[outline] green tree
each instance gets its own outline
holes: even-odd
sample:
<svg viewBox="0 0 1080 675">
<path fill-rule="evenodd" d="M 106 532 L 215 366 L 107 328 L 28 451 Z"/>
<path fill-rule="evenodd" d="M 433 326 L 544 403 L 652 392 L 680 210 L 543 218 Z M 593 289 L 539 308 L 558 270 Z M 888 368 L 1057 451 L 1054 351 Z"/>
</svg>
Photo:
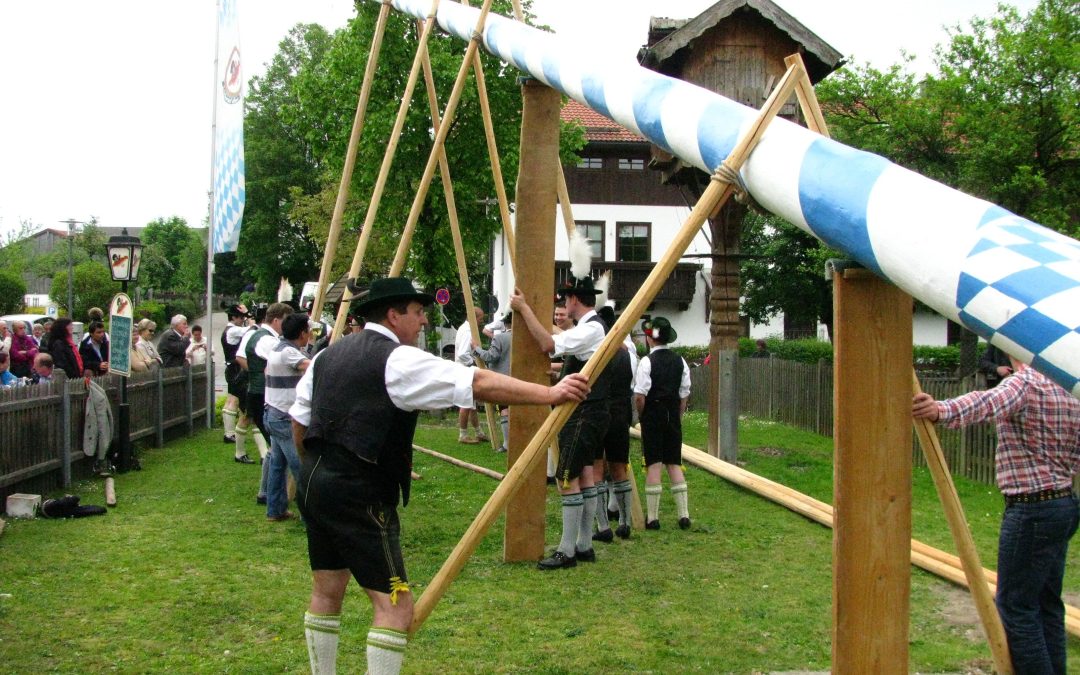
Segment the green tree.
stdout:
<svg viewBox="0 0 1080 675">
<path fill-rule="evenodd" d="M 21 275 L 29 271 L 32 257 L 31 238 L 36 229 L 31 222 L 22 221 L 18 229 L 6 233 L 0 241 L 0 270 L 4 270 Z"/>
<path fill-rule="evenodd" d="M 107 238 L 103 230 L 98 226 L 96 217 L 92 217 L 89 222 L 82 225 L 71 240 L 70 251 L 67 242 L 55 246 L 50 252 L 29 257 L 29 270 L 39 277 L 54 277 L 57 273 L 68 269 L 70 256 L 72 266 L 91 260 L 95 260 L 104 263 L 106 259 L 105 245 Z"/>
<path fill-rule="evenodd" d="M 26 293 L 26 284 L 18 273 L 7 269 L 0 269 L 0 314 L 18 313 L 24 306 L 24 297 Z"/>
<path fill-rule="evenodd" d="M 82 314 L 91 307 L 105 308 L 113 297 L 119 290 L 118 284 L 112 280 L 111 274 L 105 264 L 99 261 L 87 260 L 75 266 L 73 270 L 73 308 L 67 307 L 67 270 L 59 271 L 54 277 L 50 292 L 51 298 L 66 311 L 66 315 L 79 321 Z"/>
<path fill-rule="evenodd" d="M 167 219 L 159 218 L 147 225 L 140 238 L 144 246 L 138 281 L 139 286 L 143 288 L 152 288 L 159 291 L 178 291 L 182 255 L 192 240 L 199 238 L 188 226 L 183 218 L 174 216 Z"/>
<path fill-rule="evenodd" d="M 205 293 L 206 287 L 206 275 L 207 253 L 206 242 L 200 234 L 193 230 L 189 230 L 189 235 L 179 254 L 179 265 L 176 277 L 176 290 L 194 295 Z"/>
</svg>

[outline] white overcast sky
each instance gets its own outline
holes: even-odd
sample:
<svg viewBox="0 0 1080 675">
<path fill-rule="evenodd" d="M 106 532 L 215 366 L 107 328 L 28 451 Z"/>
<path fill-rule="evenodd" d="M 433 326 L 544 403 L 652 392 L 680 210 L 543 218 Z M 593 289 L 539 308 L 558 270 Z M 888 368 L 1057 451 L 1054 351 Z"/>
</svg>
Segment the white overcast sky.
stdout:
<svg viewBox="0 0 1080 675">
<path fill-rule="evenodd" d="M 87 220 L 93 215 L 105 226 L 141 226 L 159 217 L 181 216 L 192 226 L 202 225 L 207 215 L 207 193 L 210 182 L 215 0 L 0 0 L 0 207 L 0 236 L 28 221 L 39 227 L 57 227 L 61 219 Z M 995 13 L 997 0 L 916 0 L 889 4 L 868 0 L 775 0 L 778 4 L 845 56 L 883 68 L 900 60 L 901 49 L 918 57 L 916 71 L 930 70 L 932 47 L 946 39 L 943 28 Z M 713 4 L 712 0 L 535 0 L 534 11 L 557 32 L 595 41 L 610 41 L 612 50 L 632 58 L 645 38 L 649 15 L 690 18 Z M 298 22 L 316 22 L 334 31 L 354 15 L 352 0 L 238 0 L 245 79 L 262 72 L 288 30 Z M 1009 3 L 1027 13 L 1036 0 L 1014 0 Z"/>
</svg>

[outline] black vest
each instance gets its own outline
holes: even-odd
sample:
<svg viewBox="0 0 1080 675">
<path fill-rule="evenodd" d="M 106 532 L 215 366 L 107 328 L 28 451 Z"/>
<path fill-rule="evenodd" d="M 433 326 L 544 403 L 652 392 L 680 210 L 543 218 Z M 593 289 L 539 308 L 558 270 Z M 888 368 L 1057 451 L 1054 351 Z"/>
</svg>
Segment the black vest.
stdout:
<svg viewBox="0 0 1080 675">
<path fill-rule="evenodd" d="M 266 360 L 256 354 L 256 347 L 258 342 L 262 337 L 273 334 L 268 329 L 260 327 L 249 339 L 247 343 L 245 357 L 247 360 L 249 378 L 248 385 L 248 394 L 258 394 L 264 392 L 265 384 L 264 372 L 266 364 Z"/>
<path fill-rule="evenodd" d="M 412 443 L 419 412 L 402 411 L 393 405 L 386 388 L 385 371 L 389 355 L 401 344 L 373 330 L 364 330 L 344 337 L 324 351 L 313 365 L 312 418 L 304 439 L 305 448 L 317 452 L 334 451 L 334 446 L 346 450 L 361 461 L 355 462 L 365 486 L 375 493 L 375 502 L 396 506 L 400 489 L 402 503 L 407 505 L 411 483 Z"/>
<path fill-rule="evenodd" d="M 666 402 L 679 401 L 679 389 L 682 377 L 682 360 L 679 355 L 668 349 L 653 350 L 648 356 L 651 366 L 650 370 L 651 386 L 646 398 L 646 402 Z"/>
<path fill-rule="evenodd" d="M 230 322 L 225 328 L 221 334 L 220 341 L 223 351 L 225 363 L 230 364 L 235 361 L 236 355 L 239 348 L 239 342 L 235 345 L 229 344 L 227 340 L 227 334 L 232 325 Z"/>
<path fill-rule="evenodd" d="M 628 349 L 619 349 L 605 370 L 611 371 L 610 390 L 609 395 L 612 401 L 619 401 L 632 398 L 633 393 L 632 389 L 633 381 L 633 364 Z"/>
<path fill-rule="evenodd" d="M 611 389 L 611 382 L 613 374 L 613 367 L 618 357 L 614 357 L 608 364 L 597 376 L 585 401 L 607 400 Z M 587 361 L 573 355 L 565 355 L 562 376 L 580 372 Z M 610 327 L 599 315 L 593 315 L 587 322 L 598 322 L 602 327 L 606 336 Z"/>
</svg>

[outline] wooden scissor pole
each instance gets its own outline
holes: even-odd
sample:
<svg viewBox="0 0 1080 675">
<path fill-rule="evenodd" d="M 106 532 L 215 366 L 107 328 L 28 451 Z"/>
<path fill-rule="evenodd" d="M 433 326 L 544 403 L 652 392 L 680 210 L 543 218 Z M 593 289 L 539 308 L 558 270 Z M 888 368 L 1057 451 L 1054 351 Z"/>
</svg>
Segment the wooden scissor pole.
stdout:
<svg viewBox="0 0 1080 675">
<path fill-rule="evenodd" d="M 357 278 L 359 274 L 389 173 L 395 154 L 424 58 L 427 53 L 427 45 L 434 23 L 439 0 L 433 0 L 432 7 L 421 29 L 416 52 L 410 72 L 380 169 L 348 274 L 349 278 Z M 331 338 L 334 342 L 342 334 L 351 304 L 354 295 L 347 288 L 343 293 Z"/>
<path fill-rule="evenodd" d="M 347 148 L 346 156 L 321 268 L 312 311 L 313 319 L 321 319 L 323 305 L 335 254 L 338 247 L 344 212 L 348 199 L 350 185 L 357 155 L 359 141 L 364 125 L 367 107 L 386 25 L 391 7 L 389 0 L 383 0 L 370 49 L 353 124 Z"/>
<path fill-rule="evenodd" d="M 484 0 L 470 41 L 456 79 L 443 116 L 442 124 L 437 132 L 429 158 L 421 179 L 388 276 L 400 276 L 403 269 L 414 231 L 431 183 L 438 161 L 439 153 L 444 146 L 450 128 L 463 92 L 465 81 L 479 45 L 479 40 L 493 0 Z"/>
</svg>

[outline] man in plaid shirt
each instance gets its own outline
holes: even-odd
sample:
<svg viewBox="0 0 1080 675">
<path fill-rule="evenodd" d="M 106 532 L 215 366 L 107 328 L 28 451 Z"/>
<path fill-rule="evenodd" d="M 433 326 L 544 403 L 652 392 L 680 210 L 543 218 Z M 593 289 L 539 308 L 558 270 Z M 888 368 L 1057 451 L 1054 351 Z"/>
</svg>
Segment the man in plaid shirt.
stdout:
<svg viewBox="0 0 1080 675">
<path fill-rule="evenodd" d="M 958 427 L 994 419 L 998 437 L 995 462 L 997 484 L 1007 500 L 999 538 L 997 604 L 1004 626 L 1016 673 L 1066 673 L 1066 640 L 1061 592 L 1068 544 L 1080 520 L 1080 510 L 1072 489 L 1073 476 L 1080 471 L 1080 400 L 1032 368 L 1010 357 L 1014 372 L 993 389 L 969 393 L 951 400 L 937 401 L 924 392 L 913 399 L 913 416 Z"/>
</svg>

